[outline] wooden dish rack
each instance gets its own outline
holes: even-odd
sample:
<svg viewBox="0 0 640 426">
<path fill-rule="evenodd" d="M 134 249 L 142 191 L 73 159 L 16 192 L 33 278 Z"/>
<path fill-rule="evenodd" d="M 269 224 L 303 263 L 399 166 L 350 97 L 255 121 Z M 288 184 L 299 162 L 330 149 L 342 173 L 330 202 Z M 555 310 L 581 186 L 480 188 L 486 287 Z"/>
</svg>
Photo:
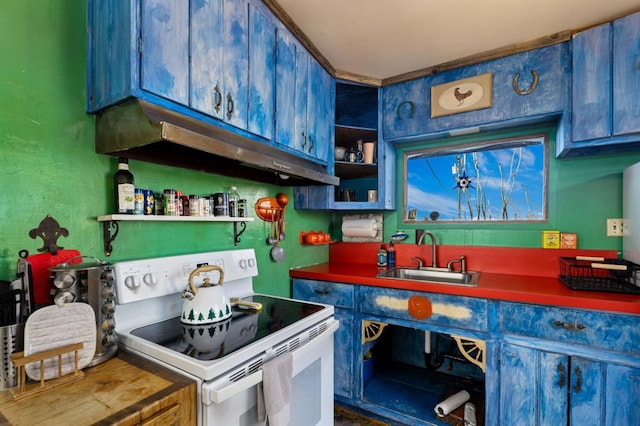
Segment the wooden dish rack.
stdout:
<svg viewBox="0 0 640 426">
<path fill-rule="evenodd" d="M 11 354 L 11 359 L 17 370 L 17 386 L 10 389 L 13 399 L 17 400 L 46 391 L 61 385 L 77 381 L 84 378 L 84 372 L 78 368 L 78 353 L 85 345 L 81 342 L 48 350 L 25 356 L 23 351 Z M 44 361 L 49 358 L 57 357 L 58 377 L 51 379 L 45 381 L 44 376 Z M 25 366 L 35 362 L 40 362 L 40 381 L 27 384 Z M 74 372 L 62 376 L 62 355 L 72 352 L 74 352 Z"/>
</svg>

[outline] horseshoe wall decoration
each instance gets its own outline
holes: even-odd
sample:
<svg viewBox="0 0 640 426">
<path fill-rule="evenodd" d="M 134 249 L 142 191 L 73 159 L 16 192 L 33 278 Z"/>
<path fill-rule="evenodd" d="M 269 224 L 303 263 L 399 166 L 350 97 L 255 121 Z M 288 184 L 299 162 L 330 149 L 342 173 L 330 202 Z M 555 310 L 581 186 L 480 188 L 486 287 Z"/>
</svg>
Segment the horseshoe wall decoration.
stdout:
<svg viewBox="0 0 640 426">
<path fill-rule="evenodd" d="M 538 82 L 539 78 L 538 74 L 536 70 L 530 70 L 533 77 L 533 81 L 529 89 L 521 89 L 519 86 L 518 81 L 521 73 L 516 73 L 513 79 L 513 87 L 515 92 L 520 95 L 527 95 L 531 93 L 536 89 Z"/>
<path fill-rule="evenodd" d="M 413 118 L 415 114 L 415 105 L 413 102 L 409 101 L 402 101 L 398 106 L 396 111 L 396 115 L 398 120 L 403 120 L 402 111 L 404 105 L 408 105 L 409 109 L 409 114 L 408 118 Z"/>
</svg>

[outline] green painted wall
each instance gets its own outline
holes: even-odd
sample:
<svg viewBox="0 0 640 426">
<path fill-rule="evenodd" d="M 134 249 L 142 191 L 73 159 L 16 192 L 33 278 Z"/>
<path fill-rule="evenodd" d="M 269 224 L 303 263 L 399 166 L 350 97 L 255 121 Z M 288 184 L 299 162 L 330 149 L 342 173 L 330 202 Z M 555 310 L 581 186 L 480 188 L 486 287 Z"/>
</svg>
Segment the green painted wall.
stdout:
<svg viewBox="0 0 640 426">
<path fill-rule="evenodd" d="M 413 242 L 414 229 L 420 228 L 432 231 L 440 244 L 457 245 L 531 247 L 541 247 L 541 230 L 557 230 L 578 233 L 578 248 L 622 250 L 622 238 L 606 237 L 606 219 L 622 217 L 622 171 L 628 166 L 640 161 L 640 153 L 629 153 L 617 155 L 607 155 L 559 160 L 553 157 L 549 158 L 548 191 L 548 222 L 524 224 L 508 223 L 456 224 L 431 222 L 413 225 L 402 223 L 402 164 L 404 150 L 417 148 L 419 143 L 400 147 L 397 158 L 398 179 L 397 188 L 397 212 L 388 213 L 385 217 L 385 234 L 388 238 L 397 229 L 405 230 L 411 237 Z M 428 142 L 429 146 L 439 145 L 443 146 L 473 141 L 481 139 L 495 139 L 542 131 L 549 132 L 550 152 L 555 152 L 555 127 L 551 125 L 541 126 L 460 137 Z"/>
<path fill-rule="evenodd" d="M 102 246 L 102 228 L 95 217 L 112 212 L 112 176 L 117 166 L 117 159 L 94 153 L 94 117 L 85 113 L 86 79 L 86 0 L 3 0 L 0 4 L 0 55 L 3 59 L 0 68 L 0 211 L 0 280 L 14 280 L 18 250 L 25 249 L 34 255 L 42 244 L 42 239 L 31 239 L 28 234 L 49 213 L 69 232 L 69 237 L 60 239 L 59 244 L 66 248 L 76 248 L 83 254 L 104 258 Z M 120 223 L 120 232 L 114 244 L 112 261 L 234 248 L 232 223 L 148 223 Z M 283 263 L 271 262 L 265 240 L 270 228 L 259 219 L 249 224 L 238 248 L 256 248 L 260 274 L 255 283 L 258 291 L 281 295 L 289 295 L 288 268 L 324 261 L 328 258 L 328 246 L 300 246 L 296 238 L 300 230 L 327 229 L 330 214 L 294 210 L 292 206 L 286 210 L 287 239 L 283 243 L 287 256 Z M 188 193 L 207 194 L 226 190 L 233 184 L 237 185 L 242 196 L 247 198 L 252 208 L 257 199 L 285 192 L 293 200 L 291 188 L 284 188 L 208 174 L 131 161 L 130 166 L 139 186 L 160 191 L 168 186 Z"/>
</svg>

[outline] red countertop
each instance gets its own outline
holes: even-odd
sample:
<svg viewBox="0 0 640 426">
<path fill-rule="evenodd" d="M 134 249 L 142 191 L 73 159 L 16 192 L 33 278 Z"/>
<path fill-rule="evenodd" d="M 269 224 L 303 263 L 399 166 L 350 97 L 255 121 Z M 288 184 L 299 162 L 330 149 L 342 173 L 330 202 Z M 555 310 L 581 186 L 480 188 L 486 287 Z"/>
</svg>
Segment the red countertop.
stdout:
<svg viewBox="0 0 640 426">
<path fill-rule="evenodd" d="M 559 269 L 559 258 L 580 255 L 616 257 L 616 251 L 598 250 L 561 250 L 459 246 L 438 246 L 438 267 L 463 254 L 467 257 L 467 269 L 480 272 L 478 287 L 436 284 L 379 278 L 375 277 L 380 270 L 375 263 L 375 257 L 380 245 L 367 243 L 339 243 L 331 246 L 329 262 L 297 268 L 290 270 L 290 277 L 410 290 L 519 302 L 627 313 L 640 314 L 640 295 L 633 295 L 576 290 L 569 289 L 557 278 Z M 396 244 L 397 266 L 415 266 L 416 262 L 410 259 L 414 256 L 422 257 L 426 265 L 431 265 L 431 247 L 402 244 Z"/>
</svg>

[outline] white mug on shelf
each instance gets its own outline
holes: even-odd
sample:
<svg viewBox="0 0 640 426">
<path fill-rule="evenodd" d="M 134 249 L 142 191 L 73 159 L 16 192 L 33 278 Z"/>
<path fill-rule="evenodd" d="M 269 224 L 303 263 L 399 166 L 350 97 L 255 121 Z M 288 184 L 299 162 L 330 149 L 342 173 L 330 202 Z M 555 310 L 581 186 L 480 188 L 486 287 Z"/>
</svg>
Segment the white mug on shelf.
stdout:
<svg viewBox="0 0 640 426">
<path fill-rule="evenodd" d="M 367 198 L 368 202 L 376 202 L 378 201 L 377 190 L 368 190 L 368 196 Z"/>
</svg>

